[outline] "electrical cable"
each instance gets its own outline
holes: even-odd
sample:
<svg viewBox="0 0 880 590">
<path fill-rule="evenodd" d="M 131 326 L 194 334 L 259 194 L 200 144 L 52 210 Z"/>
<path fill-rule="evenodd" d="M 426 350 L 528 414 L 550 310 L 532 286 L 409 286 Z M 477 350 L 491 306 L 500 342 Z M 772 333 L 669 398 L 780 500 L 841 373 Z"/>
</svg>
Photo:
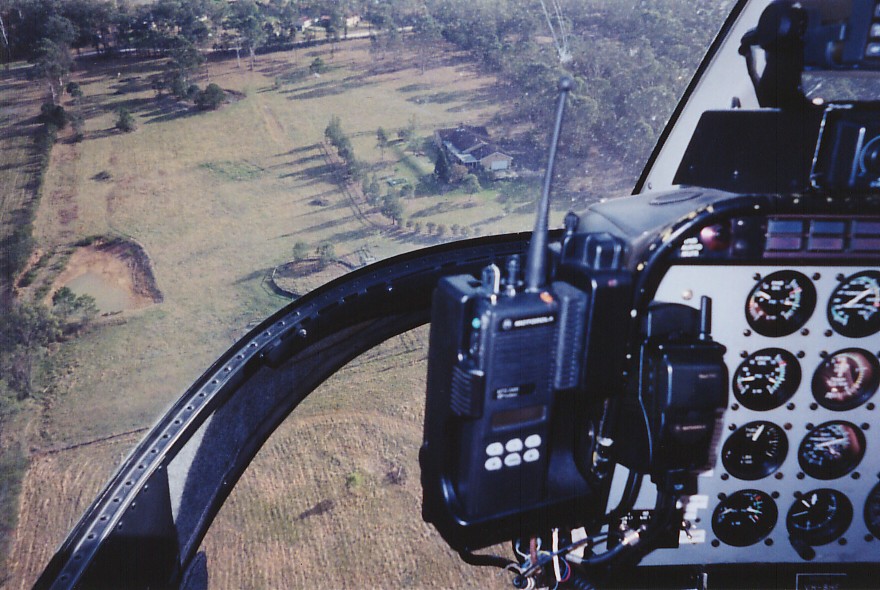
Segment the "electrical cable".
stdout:
<svg viewBox="0 0 880 590">
<path fill-rule="evenodd" d="M 643 474 L 630 471 L 627 478 L 621 498 L 617 506 L 608 513 L 605 517 L 605 522 L 611 522 L 620 518 L 632 509 L 637 499 L 643 480 Z"/>
<path fill-rule="evenodd" d="M 516 563 L 509 559 L 495 555 L 485 555 L 477 554 L 467 551 L 460 551 L 459 555 L 462 560 L 470 565 L 479 566 L 490 566 L 505 569 L 510 565 L 516 566 Z"/>
<path fill-rule="evenodd" d="M 551 548 L 553 553 L 552 557 L 554 574 L 557 580 L 557 581 L 561 578 L 560 563 L 559 557 L 557 553 L 559 546 L 559 528 L 552 528 L 552 543 Z"/>
</svg>

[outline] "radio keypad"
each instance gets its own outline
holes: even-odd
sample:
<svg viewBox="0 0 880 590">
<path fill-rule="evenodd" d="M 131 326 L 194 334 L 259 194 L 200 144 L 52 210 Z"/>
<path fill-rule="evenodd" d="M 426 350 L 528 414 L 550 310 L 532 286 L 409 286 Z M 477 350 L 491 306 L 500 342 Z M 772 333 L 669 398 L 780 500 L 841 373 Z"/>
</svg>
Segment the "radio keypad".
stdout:
<svg viewBox="0 0 880 590">
<path fill-rule="evenodd" d="M 499 442 L 493 442 L 486 447 L 486 454 L 492 457 L 503 455 L 504 451 L 504 446 Z"/>
<path fill-rule="evenodd" d="M 523 439 L 517 437 L 504 441 L 498 441 L 490 443 L 484 448 L 487 458 L 484 464 L 485 471 L 499 471 L 503 466 L 516 467 L 524 463 L 532 463 L 537 461 L 542 457 L 539 448 L 543 441 L 540 435 L 535 433 L 528 436 Z"/>
</svg>

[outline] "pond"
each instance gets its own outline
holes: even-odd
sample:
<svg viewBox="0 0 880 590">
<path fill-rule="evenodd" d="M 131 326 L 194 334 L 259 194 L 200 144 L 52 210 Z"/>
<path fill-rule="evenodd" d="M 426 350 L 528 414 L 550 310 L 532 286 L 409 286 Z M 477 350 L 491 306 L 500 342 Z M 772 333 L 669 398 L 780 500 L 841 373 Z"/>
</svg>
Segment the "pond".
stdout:
<svg viewBox="0 0 880 590">
<path fill-rule="evenodd" d="M 112 281 L 106 276 L 97 272 L 89 271 L 74 278 L 64 285 L 78 295 L 88 295 L 94 298 L 100 313 L 113 313 L 131 309 L 135 304 L 128 289 Z"/>
</svg>

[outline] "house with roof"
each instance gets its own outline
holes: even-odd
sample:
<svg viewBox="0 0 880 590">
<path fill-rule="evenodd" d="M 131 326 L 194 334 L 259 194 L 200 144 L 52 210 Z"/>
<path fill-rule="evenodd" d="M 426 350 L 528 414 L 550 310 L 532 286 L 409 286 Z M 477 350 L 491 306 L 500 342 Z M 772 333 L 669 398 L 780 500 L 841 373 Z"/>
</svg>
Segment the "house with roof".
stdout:
<svg viewBox="0 0 880 590">
<path fill-rule="evenodd" d="M 513 158 L 504 152 L 490 141 L 487 128 L 483 126 L 459 125 L 458 127 L 434 130 L 434 141 L 438 148 L 445 152 L 450 163 L 463 165 L 471 171 L 482 169 L 489 172 L 499 172 L 509 170 L 512 166 Z"/>
</svg>

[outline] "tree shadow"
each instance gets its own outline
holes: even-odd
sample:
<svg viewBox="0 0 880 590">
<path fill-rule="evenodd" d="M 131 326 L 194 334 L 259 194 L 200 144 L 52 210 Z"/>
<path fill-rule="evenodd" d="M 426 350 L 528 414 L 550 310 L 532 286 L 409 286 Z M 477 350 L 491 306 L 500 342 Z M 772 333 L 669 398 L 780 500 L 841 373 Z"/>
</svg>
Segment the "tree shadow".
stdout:
<svg viewBox="0 0 880 590">
<path fill-rule="evenodd" d="M 315 149 L 317 149 L 319 144 L 309 144 L 311 145 L 306 145 L 291 149 L 290 151 L 283 153 L 275 154 L 275 157 L 289 156 L 292 155 Z"/>
<path fill-rule="evenodd" d="M 325 178 L 334 172 L 334 165 L 326 163 L 279 176 L 279 178 L 300 178 L 310 180 L 315 180 Z"/>
<path fill-rule="evenodd" d="M 189 118 L 203 113 L 204 112 L 193 107 L 183 106 L 175 110 L 156 116 L 146 121 L 149 124 L 166 122 L 180 119 Z"/>
<path fill-rule="evenodd" d="M 347 242 L 357 240 L 364 240 L 374 236 L 378 232 L 383 232 L 388 231 L 383 229 L 371 226 L 365 226 L 360 228 L 338 233 L 329 238 L 328 241 L 334 243 Z"/>
</svg>

